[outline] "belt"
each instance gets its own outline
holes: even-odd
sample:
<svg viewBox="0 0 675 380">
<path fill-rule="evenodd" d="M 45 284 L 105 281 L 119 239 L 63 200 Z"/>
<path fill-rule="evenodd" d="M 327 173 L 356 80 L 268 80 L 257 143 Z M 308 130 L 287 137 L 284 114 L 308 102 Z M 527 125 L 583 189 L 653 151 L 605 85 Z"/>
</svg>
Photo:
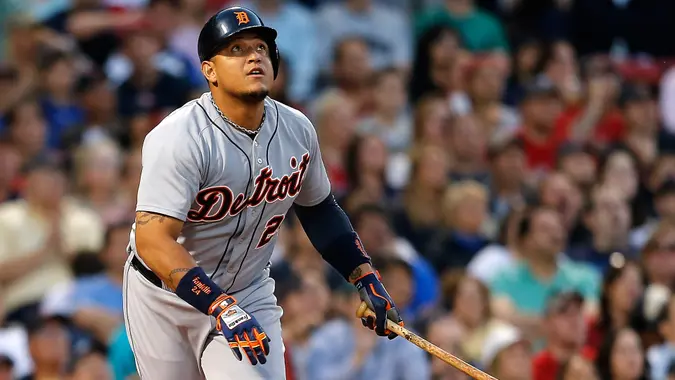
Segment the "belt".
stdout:
<svg viewBox="0 0 675 380">
<path fill-rule="evenodd" d="M 149 269 L 134 255 L 131 261 L 131 266 L 146 279 L 159 288 L 163 288 L 161 279 Z"/>
</svg>

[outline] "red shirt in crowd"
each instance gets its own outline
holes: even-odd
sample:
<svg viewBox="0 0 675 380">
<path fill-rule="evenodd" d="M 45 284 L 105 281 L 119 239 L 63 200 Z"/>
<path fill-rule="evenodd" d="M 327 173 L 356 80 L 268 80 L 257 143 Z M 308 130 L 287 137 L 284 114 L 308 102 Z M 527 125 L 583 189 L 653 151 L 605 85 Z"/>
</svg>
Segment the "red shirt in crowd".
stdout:
<svg viewBox="0 0 675 380">
<path fill-rule="evenodd" d="M 567 109 L 557 120 L 553 131 L 546 142 L 532 141 L 521 129 L 520 138 L 522 139 L 525 153 L 527 158 L 527 162 L 529 170 L 550 170 L 555 167 L 558 149 L 571 135 L 573 124 L 584 111 L 583 107 L 574 106 Z M 618 141 L 622 139 L 624 132 L 624 121 L 621 112 L 617 110 L 613 110 L 606 113 L 598 123 L 594 130 L 592 142 L 602 144 L 610 143 Z"/>
<path fill-rule="evenodd" d="M 556 380 L 562 363 L 549 351 L 545 349 L 536 355 L 533 360 L 533 380 Z M 581 356 L 591 361 L 595 360 L 595 350 L 590 347 L 584 347 L 580 352 Z"/>
</svg>

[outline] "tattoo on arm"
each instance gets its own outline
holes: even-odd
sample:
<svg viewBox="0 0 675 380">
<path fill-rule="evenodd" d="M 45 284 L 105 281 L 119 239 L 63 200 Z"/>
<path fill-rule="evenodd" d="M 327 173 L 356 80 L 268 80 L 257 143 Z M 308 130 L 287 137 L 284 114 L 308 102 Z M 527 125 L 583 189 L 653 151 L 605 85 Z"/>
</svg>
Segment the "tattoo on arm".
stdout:
<svg viewBox="0 0 675 380">
<path fill-rule="evenodd" d="M 363 272 L 361 268 L 360 267 L 356 267 L 349 276 L 349 281 L 352 282 L 356 280 L 360 277 L 362 276 Z"/>
<path fill-rule="evenodd" d="M 136 223 L 140 225 L 145 225 L 151 222 L 152 221 L 156 220 L 160 223 L 164 223 L 163 222 L 166 218 L 166 216 L 158 214 L 151 213 L 145 212 L 140 212 L 137 218 Z"/>
<path fill-rule="evenodd" d="M 168 277 L 170 282 L 170 285 L 175 288 L 178 284 L 179 281 L 175 281 L 173 277 L 175 275 L 179 273 L 183 273 L 187 272 L 192 268 L 178 268 L 174 269 L 170 272 Z"/>
</svg>

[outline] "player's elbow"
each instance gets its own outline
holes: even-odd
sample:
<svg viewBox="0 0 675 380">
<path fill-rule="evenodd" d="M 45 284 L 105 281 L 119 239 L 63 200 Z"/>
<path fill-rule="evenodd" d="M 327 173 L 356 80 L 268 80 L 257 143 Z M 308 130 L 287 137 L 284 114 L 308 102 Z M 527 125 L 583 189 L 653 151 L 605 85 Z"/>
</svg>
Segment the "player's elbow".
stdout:
<svg viewBox="0 0 675 380">
<path fill-rule="evenodd" d="M 167 250 L 169 246 L 175 244 L 182 228 L 183 222 L 179 220 L 158 214 L 143 212 L 139 212 L 136 217 L 135 240 L 136 251 L 143 260 L 156 253 L 160 253 Z"/>
</svg>

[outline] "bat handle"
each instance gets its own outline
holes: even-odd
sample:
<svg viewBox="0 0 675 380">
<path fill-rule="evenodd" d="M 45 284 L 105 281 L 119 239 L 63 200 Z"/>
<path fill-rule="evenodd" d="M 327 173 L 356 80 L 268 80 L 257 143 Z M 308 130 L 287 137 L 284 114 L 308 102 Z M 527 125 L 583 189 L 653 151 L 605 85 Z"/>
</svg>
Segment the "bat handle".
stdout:
<svg viewBox="0 0 675 380">
<path fill-rule="evenodd" d="M 403 327 L 390 320 L 387 320 L 387 329 L 393 332 L 438 358 L 477 380 L 497 380 L 496 378 L 470 365 L 469 364 L 420 337 Z M 356 312 L 357 318 L 368 317 L 375 317 L 375 313 L 369 308 L 365 302 L 361 302 Z"/>
</svg>

